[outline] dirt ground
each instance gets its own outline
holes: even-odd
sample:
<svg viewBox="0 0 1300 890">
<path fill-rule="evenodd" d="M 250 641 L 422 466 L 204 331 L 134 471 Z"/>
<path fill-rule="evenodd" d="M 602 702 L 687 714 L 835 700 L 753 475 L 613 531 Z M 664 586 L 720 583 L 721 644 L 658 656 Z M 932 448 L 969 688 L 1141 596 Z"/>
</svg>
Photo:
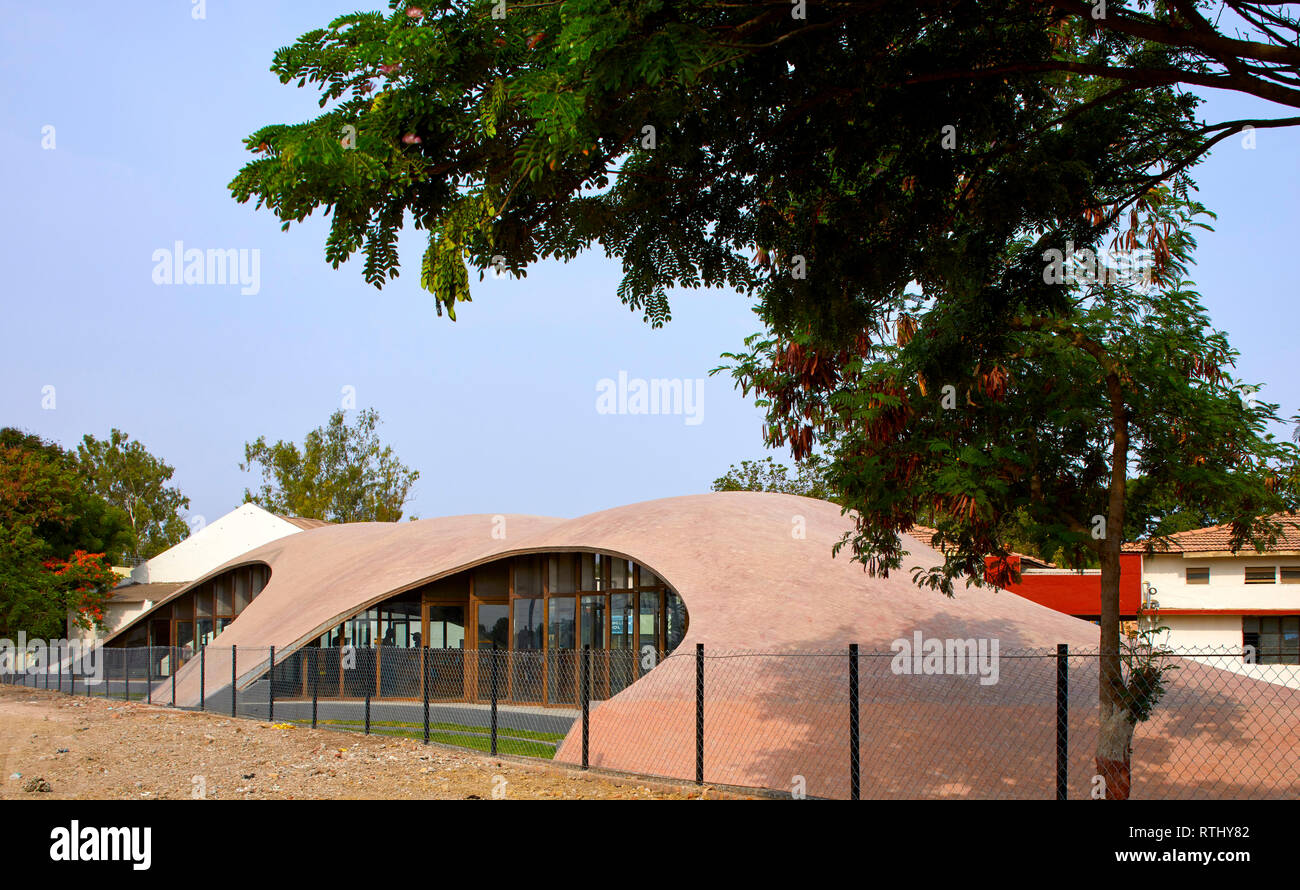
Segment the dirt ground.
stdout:
<svg viewBox="0 0 1300 890">
<path fill-rule="evenodd" d="M 310 729 L 118 701 L 85 698 L 0 685 L 0 798 L 93 799 L 578 799 L 713 799 L 738 796 L 720 790 L 587 773 L 553 764 L 521 762 L 423 744 L 414 740 Z"/>
</svg>

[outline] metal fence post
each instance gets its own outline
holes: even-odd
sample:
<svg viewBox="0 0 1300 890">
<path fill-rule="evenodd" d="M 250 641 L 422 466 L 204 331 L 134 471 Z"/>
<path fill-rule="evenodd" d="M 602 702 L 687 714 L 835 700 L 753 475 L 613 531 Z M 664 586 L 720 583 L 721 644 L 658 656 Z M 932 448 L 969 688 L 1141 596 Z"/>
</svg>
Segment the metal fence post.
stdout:
<svg viewBox="0 0 1300 890">
<path fill-rule="evenodd" d="M 312 719 L 312 728 L 316 730 L 318 721 L 318 703 L 319 669 L 317 654 L 324 650 L 314 649 L 310 650 L 312 654 L 311 660 L 312 664 L 311 668 L 312 684 L 312 707 L 311 711 Z"/>
<path fill-rule="evenodd" d="M 231 699 L 231 714 L 232 718 L 237 716 L 237 689 L 236 685 L 237 675 L 237 645 L 231 645 Z"/>
<path fill-rule="evenodd" d="M 271 645 L 270 649 L 268 673 L 268 722 L 274 722 L 274 664 L 275 647 Z"/>
<path fill-rule="evenodd" d="M 1068 661 L 1068 644 L 1061 643 L 1057 645 L 1056 724 L 1056 747 L 1055 800 L 1066 800 L 1068 785 L 1068 728 L 1069 706 Z"/>
<path fill-rule="evenodd" d="M 205 672 L 206 666 L 205 661 L 206 646 L 200 647 L 200 684 L 199 711 L 205 711 L 206 681 Z"/>
<path fill-rule="evenodd" d="M 372 695 L 377 691 L 375 687 L 376 682 L 375 671 L 378 665 L 373 665 L 368 671 L 369 678 L 366 686 L 364 712 L 364 733 L 369 736 L 371 727 L 371 705 Z M 374 649 L 369 649 L 373 653 Z"/>
<path fill-rule="evenodd" d="M 123 652 L 123 666 L 124 690 L 123 701 L 129 701 L 130 693 L 129 654 L 131 650 L 129 648 L 123 647 L 121 651 Z"/>
<path fill-rule="evenodd" d="M 428 745 L 430 736 L 429 701 L 430 697 L 429 682 L 428 659 L 429 648 L 423 645 L 420 650 L 421 656 L 420 660 L 422 679 L 423 719 L 423 743 Z"/>
<path fill-rule="evenodd" d="M 62 692 L 62 648 L 61 644 L 56 644 L 57 656 L 58 686 L 57 687 L 58 691 Z"/>
<path fill-rule="evenodd" d="M 146 656 L 146 694 L 147 704 L 152 704 L 152 644 L 148 643 L 146 647 L 147 651 Z"/>
<path fill-rule="evenodd" d="M 497 755 L 498 735 L 498 659 L 497 643 L 494 639 L 490 655 L 491 662 L 490 667 L 490 754 Z"/>
<path fill-rule="evenodd" d="M 582 737 L 582 768 L 586 770 L 589 766 L 589 721 L 590 699 L 590 684 L 591 672 L 590 668 L 591 652 L 589 644 L 584 644 L 582 659 L 581 680 Z"/>
<path fill-rule="evenodd" d="M 703 643 L 696 643 L 696 774 L 696 784 L 702 785 L 704 781 L 704 647 Z"/>
<path fill-rule="evenodd" d="M 177 653 L 178 651 L 177 647 L 169 647 L 170 651 L 169 656 L 169 666 L 171 669 L 171 706 L 176 707 L 176 693 Z"/>
<path fill-rule="evenodd" d="M 857 643 L 849 645 L 849 688 L 850 796 L 850 800 L 860 800 L 860 713 L 859 690 L 859 648 Z"/>
</svg>

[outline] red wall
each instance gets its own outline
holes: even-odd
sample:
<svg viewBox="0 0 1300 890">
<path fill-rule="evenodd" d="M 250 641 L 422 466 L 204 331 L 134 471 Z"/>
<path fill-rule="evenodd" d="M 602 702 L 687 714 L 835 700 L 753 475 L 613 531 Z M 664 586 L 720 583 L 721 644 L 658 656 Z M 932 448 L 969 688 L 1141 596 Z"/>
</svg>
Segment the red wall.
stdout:
<svg viewBox="0 0 1300 890">
<path fill-rule="evenodd" d="M 1031 571 L 1021 575 L 1019 583 L 1012 581 L 1005 585 L 1007 589 L 1027 599 L 1074 616 L 1089 617 L 1100 615 L 1100 574 L 1055 573 L 1045 574 Z M 1120 589 L 1120 611 L 1122 617 L 1135 616 L 1141 603 L 1141 553 L 1123 553 L 1120 557 L 1121 570 Z M 987 571 L 995 562 L 995 557 L 986 557 L 986 579 L 992 581 L 992 571 Z M 1019 569 L 1019 556 L 1008 557 L 1008 562 L 1012 568 Z"/>
</svg>

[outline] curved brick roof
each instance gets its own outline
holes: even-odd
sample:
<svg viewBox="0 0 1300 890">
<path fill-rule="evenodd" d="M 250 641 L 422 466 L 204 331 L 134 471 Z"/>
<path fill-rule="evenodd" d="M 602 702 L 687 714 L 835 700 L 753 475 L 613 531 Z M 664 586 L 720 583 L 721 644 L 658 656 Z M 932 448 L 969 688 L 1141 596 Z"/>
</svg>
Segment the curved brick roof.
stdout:
<svg viewBox="0 0 1300 890">
<path fill-rule="evenodd" d="M 492 537 L 497 516 L 475 515 L 401 523 L 331 525 L 282 538 L 249 552 L 218 570 L 261 561 L 273 570 L 266 588 L 212 643 L 206 656 L 209 695 L 229 677 L 229 645 L 240 646 L 240 686 L 252 682 L 266 667 L 254 648 L 275 645 L 281 654 L 312 640 L 347 616 L 398 592 L 493 559 L 534 552 L 588 549 L 628 557 L 656 572 L 684 599 L 690 630 L 676 653 L 636 683 L 592 710 L 591 759 L 593 766 L 685 778 L 694 777 L 695 643 L 705 645 L 707 664 L 707 781 L 784 789 L 799 775 L 812 795 L 846 795 L 846 647 L 887 653 L 899 638 L 997 639 L 1003 656 L 1000 683 L 980 686 L 974 677 L 898 676 L 891 671 L 888 657 L 863 658 L 863 762 L 884 795 L 1049 796 L 1054 751 L 1054 659 L 1005 659 L 1010 649 L 1097 646 L 1097 627 L 1002 590 L 970 587 L 949 598 L 913 585 L 910 568 L 938 565 L 940 555 L 916 542 L 902 570 L 886 578 L 869 576 L 844 553 L 833 559 L 830 550 L 850 524 L 835 504 L 775 493 L 724 492 L 643 502 L 568 520 L 507 515 L 505 540 Z M 1191 663 L 1179 676 L 1213 684 L 1221 721 L 1235 734 L 1244 732 L 1240 709 L 1259 682 Z M 1259 730 L 1248 744 L 1251 759 L 1296 757 L 1291 747 Z M 179 702 L 198 699 L 198 667 L 193 660 L 177 673 Z M 561 762 L 579 759 L 576 727 L 556 755 Z M 1097 695 L 1079 694 L 1083 731 Z M 1148 724 L 1163 744 L 1177 744 L 1177 727 L 1159 730 Z M 1089 774 L 1076 777 L 1085 794 Z M 1196 787 L 1214 787 L 1202 774 Z"/>
</svg>

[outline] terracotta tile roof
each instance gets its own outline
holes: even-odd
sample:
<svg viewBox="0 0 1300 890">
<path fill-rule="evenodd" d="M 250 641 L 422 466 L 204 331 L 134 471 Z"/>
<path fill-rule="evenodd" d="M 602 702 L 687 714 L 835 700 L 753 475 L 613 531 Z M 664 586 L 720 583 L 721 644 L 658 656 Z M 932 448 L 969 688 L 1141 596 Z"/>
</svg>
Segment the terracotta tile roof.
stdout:
<svg viewBox="0 0 1300 890">
<path fill-rule="evenodd" d="M 932 547 L 931 541 L 938 530 L 920 525 L 913 525 L 911 529 L 905 533 L 924 546 L 928 547 Z"/>
<path fill-rule="evenodd" d="M 308 530 L 334 524 L 328 521 L 317 519 L 300 517 L 288 516 L 280 514 L 274 514 L 279 518 L 303 530 Z"/>
<path fill-rule="evenodd" d="M 1131 542 L 1122 545 L 1125 552 L 1147 552 L 1149 544 L 1152 552 L 1222 552 L 1231 550 L 1232 529 L 1230 524 L 1223 524 L 1172 534 L 1163 539 Z M 1282 523 L 1282 529 L 1275 543 L 1266 548 L 1264 552 L 1300 550 L 1300 516 L 1291 516 L 1284 514 L 1276 514 L 1271 518 Z M 1253 552 L 1254 548 L 1247 544 L 1242 550 Z"/>
</svg>

